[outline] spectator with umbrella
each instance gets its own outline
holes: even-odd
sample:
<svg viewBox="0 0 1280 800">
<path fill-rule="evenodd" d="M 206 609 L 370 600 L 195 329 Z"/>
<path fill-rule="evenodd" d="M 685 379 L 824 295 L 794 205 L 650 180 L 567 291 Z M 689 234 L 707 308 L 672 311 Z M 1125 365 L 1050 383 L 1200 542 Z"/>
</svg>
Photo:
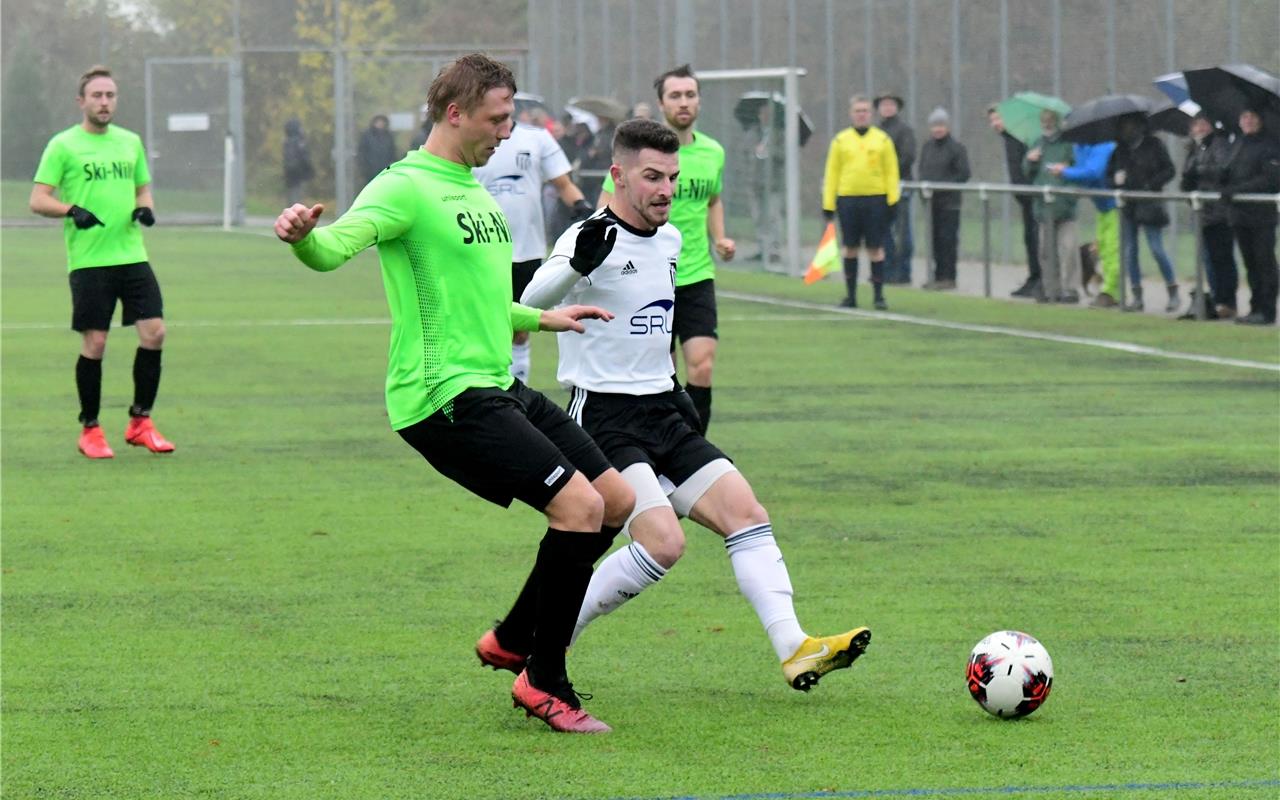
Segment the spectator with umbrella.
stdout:
<svg viewBox="0 0 1280 800">
<path fill-rule="evenodd" d="M 1070 107 L 1058 98 L 1031 92 L 1021 92 L 988 108 L 988 120 L 991 128 L 999 134 L 1003 142 L 1009 182 L 1016 185 L 1032 183 L 1024 169 L 1024 160 L 1029 148 L 1041 136 L 1039 112 L 1047 108 L 1065 115 L 1070 112 Z M 1034 210 L 1034 198 L 1030 195 L 1019 194 L 1014 196 L 1020 207 L 1023 225 L 1023 239 L 1028 265 L 1028 279 L 1011 294 L 1015 297 L 1034 297 L 1039 291 L 1042 271 L 1039 254 L 1039 227 Z"/>
<path fill-rule="evenodd" d="M 1205 308 L 1208 318 L 1230 319 L 1236 316 L 1238 276 L 1234 255 L 1233 235 L 1226 204 L 1215 201 L 1204 201 L 1201 207 L 1199 221 L 1201 229 L 1207 277 L 1212 302 Z M 1224 172 L 1231 157 L 1231 145 L 1227 132 L 1216 127 L 1208 114 L 1201 110 L 1192 120 L 1188 153 L 1183 169 L 1180 188 L 1184 191 L 1216 192 L 1221 189 Z M 1193 307 L 1183 318 L 1196 319 L 1196 313 Z"/>
<path fill-rule="evenodd" d="M 1075 196 L 1058 194 L 1047 200 L 1041 195 L 1034 195 L 1033 208 L 1039 227 L 1039 250 L 1041 266 L 1041 281 L 1035 297 L 1040 303 L 1079 303 L 1079 293 L 1073 287 L 1079 283 L 1081 269 L 1078 250 L 1076 225 L 1077 201 Z M 1042 186 L 1064 186 L 1065 180 L 1046 167 L 1050 164 L 1071 164 L 1073 157 L 1072 145 L 1061 136 L 1061 112 L 1046 107 L 1039 112 L 1041 134 L 1024 158 L 1023 167 L 1032 184 Z"/>
<path fill-rule="evenodd" d="M 1127 200 L 1121 212 L 1121 234 L 1122 258 L 1128 272 L 1132 289 L 1130 302 L 1123 307 L 1124 311 L 1140 311 L 1145 308 L 1138 252 L 1138 234 L 1143 235 L 1165 281 L 1168 295 L 1165 311 L 1177 311 L 1181 304 L 1178 286 L 1172 264 L 1163 246 L 1162 230 L 1171 220 L 1161 200 Z M 1165 145 L 1147 131 L 1146 113 L 1125 114 L 1118 121 L 1119 140 L 1108 165 L 1109 184 L 1118 188 L 1139 191 L 1160 191 L 1177 174 Z"/>
<path fill-rule="evenodd" d="M 1120 136 L 1119 123 L 1126 115 L 1147 114 L 1157 106 L 1150 99 L 1136 95 L 1108 95 L 1086 102 L 1071 111 L 1064 123 L 1063 137 L 1073 142 L 1074 165 L 1048 165 L 1050 169 L 1070 183 L 1087 188 L 1105 188 L 1107 184 L 1107 168 Z M 1089 306 L 1098 308 L 1115 308 L 1118 304 L 1120 277 L 1120 224 L 1115 200 L 1105 197 L 1094 197 L 1095 213 L 1095 230 L 1103 281 L 1099 294 Z"/>
<path fill-rule="evenodd" d="M 1210 115 L 1240 133 L 1234 145 L 1220 191 L 1228 207 L 1228 219 L 1241 254 L 1251 292 L 1250 313 L 1235 320 L 1239 325 L 1272 325 L 1276 322 L 1277 286 L 1280 282 L 1275 251 L 1278 213 L 1274 203 L 1231 202 L 1236 194 L 1280 192 L 1280 79 L 1250 65 L 1236 64 L 1184 72 L 1191 98 Z"/>
<path fill-rule="evenodd" d="M 1276 204 L 1231 202 L 1234 195 L 1248 193 L 1280 193 L 1280 147 L 1263 126 L 1263 113 L 1256 108 L 1246 108 L 1239 116 L 1238 124 L 1242 134 L 1235 144 L 1221 189 L 1223 200 L 1229 203 L 1228 216 L 1237 245 L 1240 249 L 1251 293 L 1249 314 L 1236 320 L 1237 324 L 1256 325 L 1275 325 L 1277 316 L 1277 297 L 1280 280 L 1275 250 L 1278 215 Z"/>
</svg>

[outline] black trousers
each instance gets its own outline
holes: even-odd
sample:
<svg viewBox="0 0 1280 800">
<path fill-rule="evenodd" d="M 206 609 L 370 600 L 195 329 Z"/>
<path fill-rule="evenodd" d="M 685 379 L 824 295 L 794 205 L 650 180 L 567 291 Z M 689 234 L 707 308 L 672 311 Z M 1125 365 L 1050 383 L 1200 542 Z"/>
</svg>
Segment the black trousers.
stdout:
<svg viewBox="0 0 1280 800">
<path fill-rule="evenodd" d="M 1029 271 L 1029 280 L 1039 282 L 1041 275 L 1041 267 L 1039 259 L 1039 242 L 1038 225 L 1033 213 L 1033 201 L 1030 196 L 1016 195 L 1016 199 L 1021 210 L 1023 230 L 1023 237 Z"/>
<path fill-rule="evenodd" d="M 1280 267 L 1277 263 L 1276 252 L 1276 227 L 1272 225 L 1259 227 L 1232 226 L 1236 241 L 1240 249 L 1251 294 L 1251 313 L 1260 313 L 1267 321 L 1274 322 L 1277 316 L 1277 295 L 1280 288 Z"/>
<path fill-rule="evenodd" d="M 958 252 L 958 239 L 960 220 L 960 209 L 942 208 L 935 202 L 931 206 L 931 230 L 935 267 L 935 280 L 954 282 L 956 278 L 956 267 Z"/>
<path fill-rule="evenodd" d="M 1202 233 L 1206 256 L 1206 267 L 1209 289 L 1215 305 L 1224 305 L 1235 310 L 1238 285 L 1238 274 L 1234 256 L 1234 240 L 1232 230 L 1229 224 L 1225 222 L 1202 225 Z"/>
</svg>

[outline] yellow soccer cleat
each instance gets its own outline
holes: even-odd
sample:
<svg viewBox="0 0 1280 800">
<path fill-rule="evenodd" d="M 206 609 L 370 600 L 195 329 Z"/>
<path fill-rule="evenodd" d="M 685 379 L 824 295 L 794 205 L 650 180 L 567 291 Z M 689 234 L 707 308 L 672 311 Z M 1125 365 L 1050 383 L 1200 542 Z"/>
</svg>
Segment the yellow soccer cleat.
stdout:
<svg viewBox="0 0 1280 800">
<path fill-rule="evenodd" d="M 798 690 L 807 691 L 815 685 L 823 675 L 835 670 L 847 668 L 864 653 L 871 639 L 871 631 L 865 627 L 860 627 L 842 634 L 820 638 L 808 637 L 792 656 L 782 664 L 784 676 L 790 686 Z"/>
</svg>

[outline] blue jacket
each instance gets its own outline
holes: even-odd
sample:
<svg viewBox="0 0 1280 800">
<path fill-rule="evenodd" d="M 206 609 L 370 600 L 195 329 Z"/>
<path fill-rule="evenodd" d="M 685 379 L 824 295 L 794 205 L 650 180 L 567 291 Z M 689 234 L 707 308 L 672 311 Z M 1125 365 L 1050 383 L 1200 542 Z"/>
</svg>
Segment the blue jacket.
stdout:
<svg viewBox="0 0 1280 800">
<path fill-rule="evenodd" d="M 1062 176 L 1067 182 L 1079 185 L 1084 188 L 1107 188 L 1106 178 L 1108 162 L 1116 146 L 1114 142 L 1105 142 L 1097 144 L 1073 144 L 1074 164 L 1064 169 Z M 1099 212 L 1106 212 L 1115 208 L 1115 202 L 1112 198 L 1092 197 L 1091 199 Z"/>
</svg>

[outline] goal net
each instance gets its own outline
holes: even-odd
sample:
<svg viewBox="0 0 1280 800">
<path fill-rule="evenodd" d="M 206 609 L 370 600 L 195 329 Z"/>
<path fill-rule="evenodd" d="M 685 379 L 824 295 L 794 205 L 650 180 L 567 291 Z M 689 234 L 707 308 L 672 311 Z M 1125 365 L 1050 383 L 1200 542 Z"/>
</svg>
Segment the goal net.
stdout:
<svg viewBox="0 0 1280 800">
<path fill-rule="evenodd" d="M 798 78 L 805 73 L 802 69 L 781 67 L 759 69 L 698 71 L 701 101 L 697 128 L 721 143 L 726 154 L 721 198 L 725 212 L 726 234 L 737 243 L 735 263 L 793 275 L 801 275 L 801 205 L 805 200 L 800 184 L 800 158 L 813 126 L 799 109 Z M 807 200 L 818 203 L 813 190 Z"/>
</svg>

